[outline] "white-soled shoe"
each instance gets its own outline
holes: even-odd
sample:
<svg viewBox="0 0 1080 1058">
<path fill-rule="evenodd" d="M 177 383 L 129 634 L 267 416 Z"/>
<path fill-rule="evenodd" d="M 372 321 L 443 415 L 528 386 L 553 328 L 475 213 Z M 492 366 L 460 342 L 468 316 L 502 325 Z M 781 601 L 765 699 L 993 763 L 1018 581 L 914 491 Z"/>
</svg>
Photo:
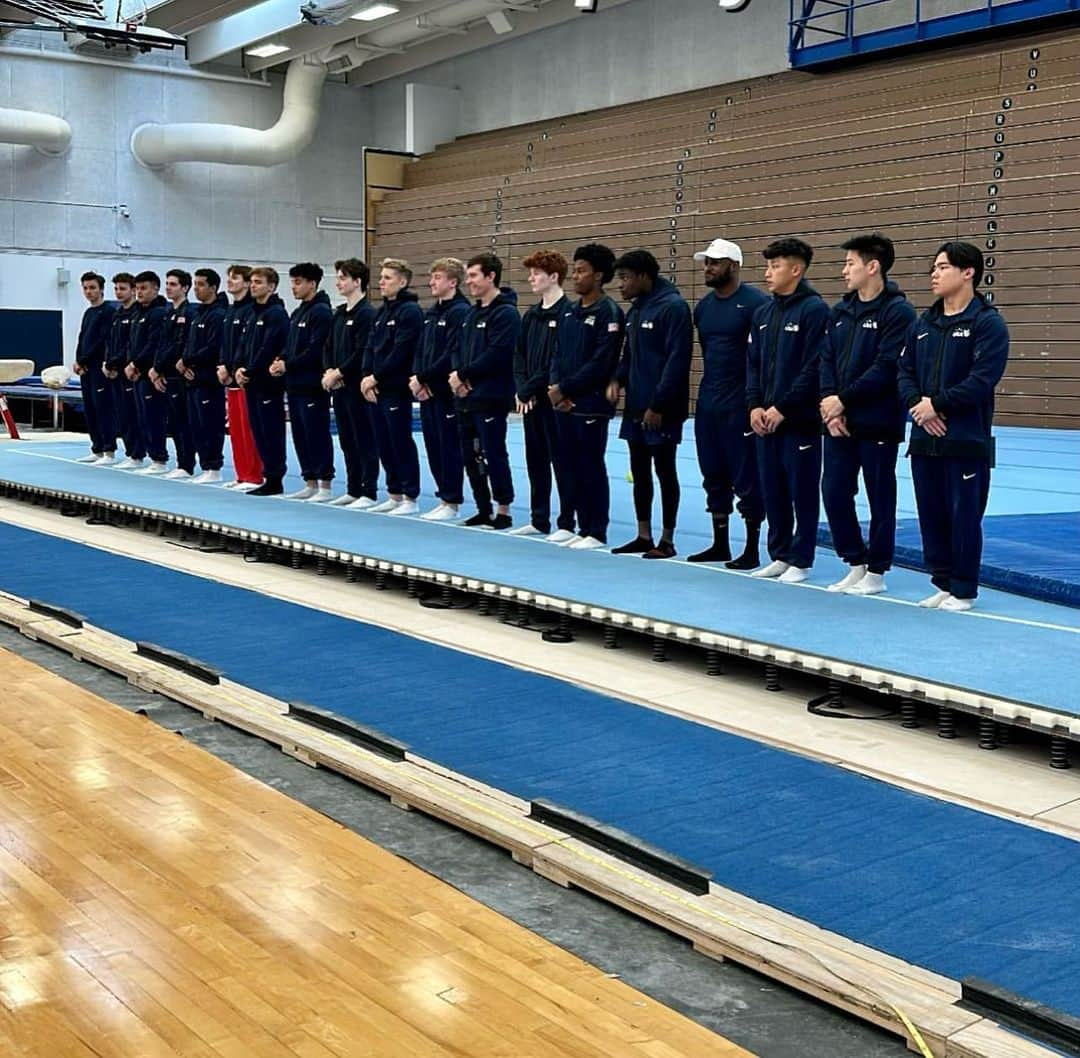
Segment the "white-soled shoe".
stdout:
<svg viewBox="0 0 1080 1058">
<path fill-rule="evenodd" d="M 136 471 L 143 468 L 145 464 L 145 459 L 135 459 L 129 456 L 120 462 L 116 464 L 116 469 L 125 470 L 131 470 Z"/>
<path fill-rule="evenodd" d="M 950 598 L 950 593 L 945 591 L 937 591 L 932 595 L 922 600 L 917 604 L 921 607 L 931 609 L 936 609 L 940 607 L 946 599 Z"/>
<path fill-rule="evenodd" d="M 201 473 L 192 479 L 192 483 L 201 485 L 206 484 L 217 484 L 221 482 L 221 470 L 203 470 Z"/>
<path fill-rule="evenodd" d="M 565 544 L 568 546 L 577 538 L 577 534 L 569 530 L 561 529 L 558 529 L 546 536 L 547 542 L 558 544 Z"/>
<path fill-rule="evenodd" d="M 287 494 L 283 497 L 284 499 L 304 501 L 311 499 L 318 491 L 316 487 L 312 486 L 305 486 L 293 493 Z"/>
<path fill-rule="evenodd" d="M 161 476 L 168 473 L 168 464 L 165 462 L 151 462 L 149 465 L 135 471 L 136 474 L 146 476 Z"/>
<path fill-rule="evenodd" d="M 441 504 L 441 505 L 421 516 L 425 520 L 436 522 L 450 522 L 458 520 L 460 516 L 459 509 L 447 504 Z"/>
<path fill-rule="evenodd" d="M 236 492 L 245 493 L 251 492 L 260 487 L 262 483 L 236 482 L 233 486 Z"/>
<path fill-rule="evenodd" d="M 98 457 L 93 465 L 98 466 L 116 466 L 117 464 L 115 453 L 105 453 Z"/>
<path fill-rule="evenodd" d="M 389 498 L 380 503 L 376 503 L 366 508 L 370 513 L 391 513 L 402 501 Z"/>
<path fill-rule="evenodd" d="M 780 583 L 789 584 L 797 584 L 805 582 L 808 578 L 811 572 L 810 568 L 802 568 L 792 565 L 780 575 L 778 579 Z"/>
<path fill-rule="evenodd" d="M 419 508 L 417 502 L 412 499 L 405 498 L 399 503 L 389 513 L 394 516 L 411 516 L 419 513 Z"/>
<path fill-rule="evenodd" d="M 359 497 L 347 506 L 348 510 L 372 511 L 378 505 L 376 501 L 369 497 Z"/>
<path fill-rule="evenodd" d="M 974 609 L 974 600 L 958 598 L 950 594 L 947 598 L 943 600 L 938 608 L 943 611 L 956 612 L 965 612 Z"/>
<path fill-rule="evenodd" d="M 778 578 L 790 568 L 789 564 L 779 560 L 775 560 L 750 575 L 754 578 L 761 579 L 773 579 Z"/>
<path fill-rule="evenodd" d="M 308 497 L 307 502 L 314 504 L 326 504 L 332 501 L 332 493 L 330 489 L 318 488 L 312 496 Z"/>
<path fill-rule="evenodd" d="M 883 574 L 869 572 L 856 584 L 845 591 L 847 595 L 869 596 L 884 593 L 887 589 Z"/>
<path fill-rule="evenodd" d="M 509 531 L 506 535 L 521 537 L 536 536 L 543 535 L 540 530 L 530 523 L 527 523 Z"/>
<path fill-rule="evenodd" d="M 565 545 L 568 549 L 585 551 L 605 548 L 607 545 L 596 538 L 589 536 L 584 537 L 579 537 Z"/>
<path fill-rule="evenodd" d="M 328 501 L 328 506 L 341 507 L 348 506 L 356 502 L 357 498 L 347 493 Z"/>
<path fill-rule="evenodd" d="M 178 467 L 164 474 L 163 480 L 189 480 L 193 477 L 187 470 Z"/>
<path fill-rule="evenodd" d="M 572 548 L 583 538 L 575 534 L 574 534 L 556 543 L 555 546 L 562 548 Z"/>
<path fill-rule="evenodd" d="M 101 458 L 100 454 L 91 452 L 74 460 L 76 463 L 85 464 L 96 464 Z"/>
<path fill-rule="evenodd" d="M 839 581 L 829 585 L 826 591 L 833 592 L 845 592 L 855 587 L 867 574 L 867 567 L 864 565 L 853 565 L 845 576 Z"/>
</svg>

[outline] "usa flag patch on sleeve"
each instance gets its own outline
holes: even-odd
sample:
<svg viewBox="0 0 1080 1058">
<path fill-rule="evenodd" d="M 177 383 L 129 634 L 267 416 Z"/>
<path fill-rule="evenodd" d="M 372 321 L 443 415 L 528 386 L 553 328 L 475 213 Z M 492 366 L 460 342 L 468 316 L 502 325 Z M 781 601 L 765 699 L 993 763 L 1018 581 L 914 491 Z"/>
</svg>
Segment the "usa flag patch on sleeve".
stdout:
<svg viewBox="0 0 1080 1058">
<path fill-rule="evenodd" d="M 612 322 L 608 324 L 608 332 L 611 333 L 618 332 L 620 329 L 620 324 L 616 322 Z"/>
</svg>

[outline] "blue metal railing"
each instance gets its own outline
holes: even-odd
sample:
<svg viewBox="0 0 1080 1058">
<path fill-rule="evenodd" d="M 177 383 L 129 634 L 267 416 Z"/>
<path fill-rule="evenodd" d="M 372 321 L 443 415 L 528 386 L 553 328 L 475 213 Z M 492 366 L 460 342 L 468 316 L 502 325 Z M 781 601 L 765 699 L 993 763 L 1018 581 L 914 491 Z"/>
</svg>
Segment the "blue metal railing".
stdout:
<svg viewBox="0 0 1080 1058">
<path fill-rule="evenodd" d="M 1080 12 L 1080 0 L 877 0 L 789 0 L 789 56 L 793 68 L 808 68 L 874 52 L 945 39 L 1033 20 Z M 940 11 L 944 7 L 955 8 L 950 13 L 929 15 L 929 11 Z"/>
</svg>

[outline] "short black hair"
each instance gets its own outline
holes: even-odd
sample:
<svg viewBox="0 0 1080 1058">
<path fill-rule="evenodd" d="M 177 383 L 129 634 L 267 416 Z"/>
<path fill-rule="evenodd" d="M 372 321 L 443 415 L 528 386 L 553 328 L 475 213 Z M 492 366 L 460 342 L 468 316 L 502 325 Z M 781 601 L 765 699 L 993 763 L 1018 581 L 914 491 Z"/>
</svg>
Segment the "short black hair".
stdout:
<svg viewBox="0 0 1080 1058">
<path fill-rule="evenodd" d="M 317 263 L 311 262 L 302 262 L 294 265 L 289 269 L 289 278 L 300 278 L 308 280 L 317 284 L 321 283 L 324 274 L 322 269 Z"/>
<path fill-rule="evenodd" d="M 215 290 L 220 289 L 221 279 L 220 274 L 215 270 L 211 268 L 200 268 L 195 271 L 194 276 L 205 279 L 210 287 Z"/>
<path fill-rule="evenodd" d="M 340 272 L 360 282 L 361 290 L 366 292 L 368 288 L 370 279 L 370 267 L 362 260 L 354 257 L 336 261 L 334 266 L 336 272 Z"/>
<path fill-rule="evenodd" d="M 80 278 L 80 283 L 92 282 L 96 282 L 100 289 L 104 290 L 105 284 L 105 277 L 102 275 L 93 271 L 86 271 Z"/>
<path fill-rule="evenodd" d="M 891 269 L 895 261 L 895 249 L 892 240 L 886 236 L 876 232 L 868 235 L 858 235 L 843 243 L 842 250 L 856 253 L 866 264 L 875 259 L 879 263 L 882 276 L 886 275 Z"/>
<path fill-rule="evenodd" d="M 961 269 L 974 268 L 973 287 L 979 287 L 984 271 L 984 261 L 982 252 L 978 247 L 970 243 L 962 241 L 948 241 L 941 245 L 934 256 L 945 254 L 950 264 Z"/>
<path fill-rule="evenodd" d="M 593 271 L 601 274 L 601 282 L 606 284 L 612 280 L 615 268 L 615 256 L 612 250 L 605 245 L 593 243 L 576 248 L 573 254 L 573 260 L 582 260 L 589 264 Z"/>
<path fill-rule="evenodd" d="M 162 284 L 159 276 L 156 272 L 149 270 L 145 270 L 135 275 L 134 280 L 135 284 L 146 283 L 150 283 L 159 288 Z"/>
<path fill-rule="evenodd" d="M 192 281 L 192 277 L 190 273 L 185 270 L 177 268 L 172 268 L 167 271 L 165 278 L 172 277 L 176 278 L 185 289 L 190 289 Z"/>
<path fill-rule="evenodd" d="M 112 277 L 112 282 L 115 284 L 119 283 L 126 284 L 133 287 L 136 281 L 136 277 L 129 272 L 119 272 Z"/>
<path fill-rule="evenodd" d="M 496 285 L 500 284 L 503 267 L 501 260 L 497 255 L 487 252 L 482 252 L 471 257 L 467 263 L 467 267 L 480 266 L 484 275 L 494 275 L 494 281 Z"/>
<path fill-rule="evenodd" d="M 652 253 L 643 249 L 637 249 L 624 254 L 613 263 L 613 271 L 626 271 L 645 276 L 654 281 L 658 278 L 660 270 L 659 263 Z"/>
<path fill-rule="evenodd" d="M 810 266 L 813 256 L 813 248 L 803 240 L 792 237 L 788 237 L 772 241 L 763 251 L 763 256 L 767 261 L 782 257 L 790 257 L 802 260 L 806 269 Z"/>
</svg>

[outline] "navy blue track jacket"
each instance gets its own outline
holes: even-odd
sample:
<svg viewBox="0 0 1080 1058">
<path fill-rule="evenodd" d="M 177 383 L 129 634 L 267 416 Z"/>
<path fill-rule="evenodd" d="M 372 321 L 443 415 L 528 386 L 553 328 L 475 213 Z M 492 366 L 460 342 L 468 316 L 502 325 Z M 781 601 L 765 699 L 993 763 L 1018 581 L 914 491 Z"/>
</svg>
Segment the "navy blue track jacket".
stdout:
<svg viewBox="0 0 1080 1058">
<path fill-rule="evenodd" d="M 768 295 L 754 287 L 742 282 L 730 296 L 721 298 L 711 291 L 700 299 L 694 309 L 694 318 L 703 357 L 703 375 L 699 386 L 698 403 L 735 413 L 746 413 L 747 345 L 755 311 L 770 300 Z"/>
<path fill-rule="evenodd" d="M 634 299 L 626 318 L 626 339 L 615 377 L 625 388 L 625 414 L 639 420 L 647 409 L 661 413 L 665 426 L 684 422 L 689 415 L 689 374 L 692 350 L 693 334 L 691 311 L 677 288 L 663 277 L 658 277 L 649 293 Z"/>
<path fill-rule="evenodd" d="M 321 380 L 324 349 L 330 334 L 333 312 L 328 295 L 320 289 L 310 300 L 301 302 L 291 315 L 289 335 L 283 355 L 286 365 L 286 385 L 289 390 L 310 392 L 321 388 Z"/>
<path fill-rule="evenodd" d="M 283 356 L 289 335 L 289 317 L 281 298 L 274 292 L 264 304 L 253 302 L 252 315 L 244 331 L 241 351 L 237 357 L 237 367 L 244 367 L 249 376 L 249 389 L 271 392 L 284 390 L 284 378 L 269 375 L 269 368 L 274 360 Z"/>
<path fill-rule="evenodd" d="M 132 313 L 128 344 L 128 361 L 134 364 L 142 375 L 146 375 L 154 365 L 160 346 L 163 327 L 166 318 L 171 310 L 171 306 L 163 296 L 158 295 L 146 308 L 136 302 L 136 306 Z"/>
<path fill-rule="evenodd" d="M 177 306 L 170 305 L 162 326 L 158 347 L 154 360 L 154 368 L 160 376 L 167 378 L 177 377 L 176 363 L 182 357 L 186 344 L 187 325 L 190 321 L 191 314 L 195 306 L 192 302 L 185 300 Z"/>
<path fill-rule="evenodd" d="M 916 318 L 916 312 L 895 283 L 888 281 L 881 295 L 870 301 L 862 301 L 853 290 L 833 307 L 828 341 L 822 345 L 820 365 L 820 397 L 837 396 L 844 405 L 846 426 L 851 436 L 857 439 L 901 442 L 904 438 L 906 410 L 902 408 L 897 387 L 897 363 L 909 330 Z"/>
<path fill-rule="evenodd" d="M 524 315 L 515 349 L 514 362 L 515 387 L 518 400 L 524 403 L 534 399 L 545 399 L 550 381 L 551 365 L 555 352 L 559 319 L 564 311 L 569 311 L 571 302 L 563 295 L 552 306 L 545 308 L 541 302 L 530 307 Z"/>
<path fill-rule="evenodd" d="M 100 305 L 88 307 L 82 318 L 75 354 L 75 362 L 85 368 L 99 368 L 108 359 L 108 349 L 113 321 L 119 309 L 118 303 L 111 301 L 103 301 Z"/>
<path fill-rule="evenodd" d="M 409 381 L 413 373 L 413 365 L 423 326 L 424 314 L 418 303 L 417 294 L 406 287 L 392 299 L 385 299 L 377 311 L 363 359 L 362 376 L 374 375 L 380 397 L 400 396 L 411 400 Z"/>
<path fill-rule="evenodd" d="M 183 359 L 186 366 L 194 372 L 194 378 L 190 384 L 199 387 L 217 385 L 216 368 L 220 361 L 224 325 L 229 305 L 227 295 L 220 292 L 214 302 L 207 304 L 199 303 L 193 306 L 186 327 L 186 342 L 183 353 Z"/>
<path fill-rule="evenodd" d="M 821 425 L 819 406 L 819 368 L 821 349 L 826 338 L 830 316 L 828 306 L 803 278 L 791 295 L 775 295 L 755 312 L 748 349 L 747 410 L 775 407 L 786 417 L 778 432 L 820 433 Z"/>
<path fill-rule="evenodd" d="M 453 298 L 434 303 L 425 313 L 421 338 L 414 363 L 414 373 L 419 381 L 430 389 L 435 396 L 448 399 L 452 396 L 448 381 L 455 352 L 462 341 L 462 325 L 471 305 L 468 299 L 458 290 Z"/>
<path fill-rule="evenodd" d="M 930 397 L 936 411 L 945 418 L 947 433 L 943 438 L 932 437 L 920 426 L 912 425 L 909 454 L 993 460 L 994 448 L 991 432 L 994 407 L 994 390 L 1003 375 L 1008 358 L 1009 334 L 1006 321 L 978 292 L 963 313 L 945 316 L 940 298 L 912 326 L 900 357 L 899 384 L 903 407 L 909 410 L 925 396 Z"/>
<path fill-rule="evenodd" d="M 234 301 L 228 305 L 222 327 L 222 338 L 219 364 L 224 366 L 231 376 L 238 365 L 238 358 L 242 352 L 244 329 L 251 322 L 254 303 L 252 295 L 248 294 L 244 298 Z"/>
<path fill-rule="evenodd" d="M 610 296 L 605 295 L 590 306 L 584 307 L 580 301 L 564 308 L 559 317 L 556 351 L 551 361 L 550 384 L 559 386 L 563 394 L 574 403 L 573 413 L 593 417 L 598 415 L 610 418 L 614 415 L 614 407 L 606 398 L 606 388 L 616 373 L 625 335 L 625 319 L 623 311 Z"/>
<path fill-rule="evenodd" d="M 511 288 L 501 287 L 498 295 L 486 307 L 477 302 L 471 306 L 462 323 L 461 341 L 452 359 L 452 367 L 462 380 L 473 387 L 461 404 L 462 410 L 507 413 L 513 405 L 515 388 L 513 369 L 514 354 L 521 326 L 521 318 L 517 308 L 517 295 Z"/>
<path fill-rule="evenodd" d="M 339 304 L 334 312 L 329 336 L 324 346 L 323 369 L 336 368 L 342 372 L 343 380 L 346 385 L 354 385 L 360 381 L 362 375 L 363 355 L 369 339 L 376 312 L 367 297 L 363 297 L 350 310 L 347 303 Z"/>
</svg>

